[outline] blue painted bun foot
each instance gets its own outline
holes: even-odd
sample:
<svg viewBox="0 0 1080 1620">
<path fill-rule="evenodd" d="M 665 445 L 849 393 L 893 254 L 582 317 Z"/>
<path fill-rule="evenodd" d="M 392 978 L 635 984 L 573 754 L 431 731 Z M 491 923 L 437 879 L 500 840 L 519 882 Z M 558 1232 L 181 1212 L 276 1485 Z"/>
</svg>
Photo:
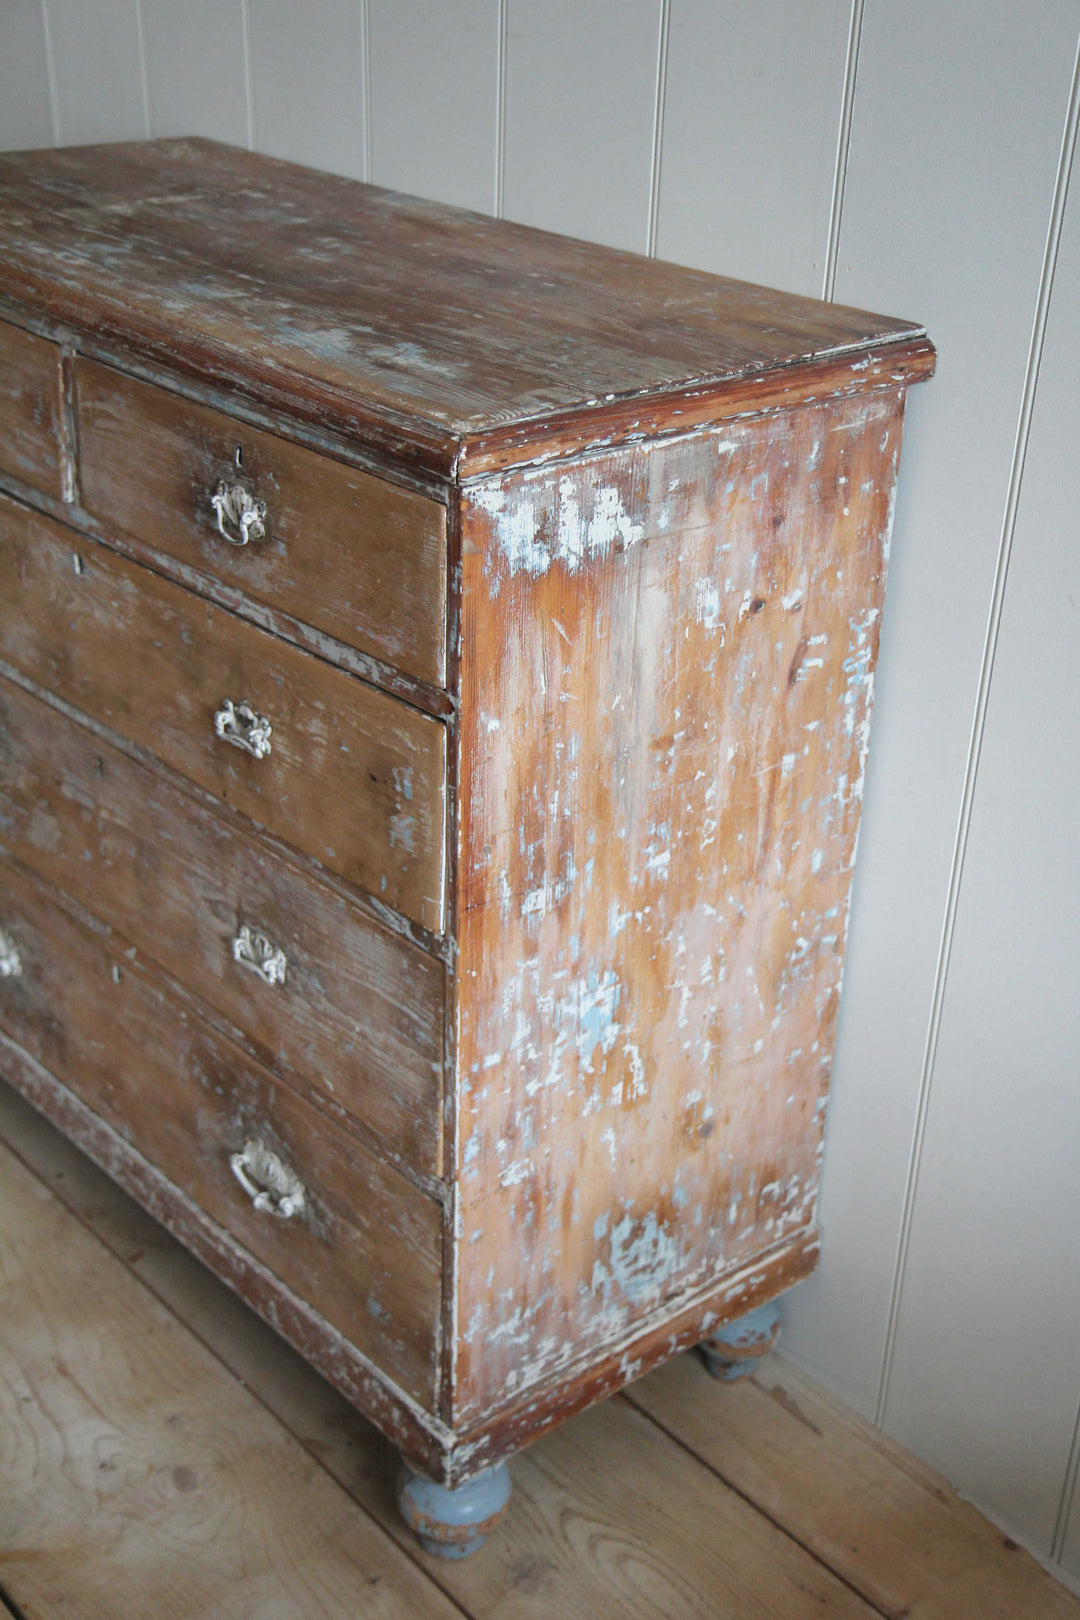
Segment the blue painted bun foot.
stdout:
<svg viewBox="0 0 1080 1620">
<path fill-rule="evenodd" d="M 776 1347 L 780 1331 L 780 1311 L 776 1302 L 770 1302 L 725 1325 L 699 1346 L 708 1371 L 717 1379 L 731 1381 L 753 1373 L 764 1355 Z"/>
<path fill-rule="evenodd" d="M 511 1489 L 510 1471 L 505 1462 L 479 1473 L 453 1489 L 436 1484 L 403 1465 L 398 1484 L 398 1504 L 404 1520 L 417 1535 L 424 1550 L 435 1557 L 466 1558 L 478 1549 L 487 1535 L 501 1520 L 507 1510 Z"/>
</svg>

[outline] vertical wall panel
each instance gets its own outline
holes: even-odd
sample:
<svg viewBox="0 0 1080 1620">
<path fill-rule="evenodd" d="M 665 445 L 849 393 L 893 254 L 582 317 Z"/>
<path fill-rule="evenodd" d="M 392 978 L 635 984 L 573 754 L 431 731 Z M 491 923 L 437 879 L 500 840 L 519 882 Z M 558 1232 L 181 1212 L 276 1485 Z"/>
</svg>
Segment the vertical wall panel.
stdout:
<svg viewBox="0 0 1080 1620">
<path fill-rule="evenodd" d="M 652 145 L 659 41 L 660 0 L 593 0 L 586 6 L 575 0 L 549 0 L 543 5 L 524 0 L 508 0 L 504 213 L 508 218 L 619 247 L 646 251 L 651 190 Z"/>
<path fill-rule="evenodd" d="M 451 7 L 439 0 L 370 0 L 372 181 L 403 191 L 490 213 L 494 202 L 498 28 L 498 0 L 459 0 Z"/>
<path fill-rule="evenodd" d="M 810 7 L 801 0 L 760 0 L 752 6 L 733 0 L 672 0 L 661 172 L 658 255 L 719 273 L 817 296 L 821 294 L 842 98 L 850 0 L 822 0 Z"/>
<path fill-rule="evenodd" d="M 182 6 L 174 0 L 143 0 L 143 9 L 152 133 L 156 136 L 194 134 L 242 145 L 247 144 L 247 113 L 245 47 L 241 0 L 185 0 Z"/>
<path fill-rule="evenodd" d="M 262 152 L 362 179 L 365 164 L 363 7 L 358 0 L 286 0 L 250 0 L 255 117 L 255 146 Z"/>
<path fill-rule="evenodd" d="M 867 0 L 858 75 L 836 297 L 924 320 L 939 348 L 938 376 L 911 396 L 887 601 L 823 1184 L 821 1270 L 792 1298 L 788 1339 L 792 1354 L 866 1413 L 875 1405 L 928 1020 L 970 730 L 1075 44 L 1077 13 L 1072 0 L 1047 0 L 1033 28 L 1031 13 L 985 0 L 913 0 L 903 6 Z"/>
<path fill-rule="evenodd" d="M 136 0 L 95 0 L 91 8 L 82 0 L 46 0 L 52 38 L 61 115 L 61 134 L 65 145 L 144 138 L 149 134 L 145 113 L 142 52 Z"/>
<path fill-rule="evenodd" d="M 1002 616 L 949 973 L 887 1415 L 889 1430 L 1050 1551 L 1080 1393 L 1080 943 L 1080 462 L 1076 451 L 1080 413 L 1080 188 L 1076 185 L 1063 234 Z"/>
<path fill-rule="evenodd" d="M 49 146 L 54 140 L 41 0 L 3 0 L 0 4 L 0 150 Z"/>
</svg>

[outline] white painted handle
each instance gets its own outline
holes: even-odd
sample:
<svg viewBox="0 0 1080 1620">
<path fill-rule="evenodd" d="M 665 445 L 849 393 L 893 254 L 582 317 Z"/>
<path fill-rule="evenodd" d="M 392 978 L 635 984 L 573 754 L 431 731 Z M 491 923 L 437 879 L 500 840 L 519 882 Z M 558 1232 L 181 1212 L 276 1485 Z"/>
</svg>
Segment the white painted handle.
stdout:
<svg viewBox="0 0 1080 1620">
<path fill-rule="evenodd" d="M 232 942 L 232 956 L 236 962 L 254 972 L 267 984 L 273 986 L 285 983 L 287 969 L 287 959 L 283 950 L 272 942 L 265 934 L 255 932 L 247 925 L 242 925 Z"/>
<path fill-rule="evenodd" d="M 269 720 L 258 715 L 247 701 L 236 703 L 230 699 L 225 699 L 213 718 L 217 737 L 248 752 L 253 758 L 262 759 L 269 755 L 272 749 L 271 739 L 273 728 Z"/>
<path fill-rule="evenodd" d="M 216 515 L 217 530 L 230 545 L 245 546 L 252 541 L 260 541 L 266 538 L 265 524 L 267 511 L 265 502 L 255 498 L 239 484 L 231 484 L 222 479 L 210 501 Z"/>
<path fill-rule="evenodd" d="M 22 970 L 21 959 L 12 938 L 0 929 L 0 978 L 11 978 L 20 977 Z"/>
<path fill-rule="evenodd" d="M 248 1139 L 241 1151 L 230 1154 L 229 1163 L 233 1174 L 258 1211 L 283 1219 L 292 1219 L 302 1214 L 306 1205 L 306 1190 L 296 1175 L 275 1152 L 256 1139 Z"/>
</svg>

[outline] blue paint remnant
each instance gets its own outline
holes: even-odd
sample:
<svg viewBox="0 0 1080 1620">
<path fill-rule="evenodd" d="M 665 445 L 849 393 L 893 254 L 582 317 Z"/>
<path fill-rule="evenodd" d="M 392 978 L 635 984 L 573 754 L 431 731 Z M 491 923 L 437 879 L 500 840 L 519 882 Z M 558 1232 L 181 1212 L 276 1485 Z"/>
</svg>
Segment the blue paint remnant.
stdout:
<svg viewBox="0 0 1080 1620">
<path fill-rule="evenodd" d="M 677 1271 L 680 1259 L 676 1237 L 659 1223 L 655 1212 L 651 1211 L 642 1218 L 635 1218 L 629 1213 L 612 1229 L 608 1262 L 594 1261 L 591 1283 L 593 1291 L 609 1302 L 613 1293 L 618 1292 L 636 1306 L 658 1296 L 664 1283 Z"/>
<path fill-rule="evenodd" d="M 585 1071 L 591 1071 L 593 1059 L 598 1047 L 606 1054 L 610 1052 L 620 1032 L 615 1015 L 621 996 L 622 986 L 616 974 L 609 968 L 600 979 L 594 970 L 589 973 L 586 983 L 577 987 L 576 1000 L 577 1024 L 578 1028 L 577 1043 L 580 1061 Z"/>
</svg>

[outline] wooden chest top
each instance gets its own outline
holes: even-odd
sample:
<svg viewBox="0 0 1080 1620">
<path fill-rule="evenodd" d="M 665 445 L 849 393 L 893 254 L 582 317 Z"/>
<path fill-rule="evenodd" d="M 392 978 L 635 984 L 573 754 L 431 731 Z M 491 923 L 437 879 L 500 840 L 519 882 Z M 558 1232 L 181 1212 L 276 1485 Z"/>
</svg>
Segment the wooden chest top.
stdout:
<svg viewBox="0 0 1080 1620">
<path fill-rule="evenodd" d="M 717 395 L 745 399 L 747 385 L 790 385 L 790 372 L 835 367 L 883 349 L 890 363 L 927 368 L 931 355 L 921 326 L 734 281 L 401 195 L 204 140 L 174 140 L 0 155 L 0 296 L 175 370 L 222 381 L 399 459 L 441 475 L 529 458 L 521 447 L 556 429 L 576 444 L 585 419 L 602 418 L 604 443 L 641 435 L 657 422 L 641 408 L 672 410 L 687 423 L 715 416 Z"/>
</svg>

